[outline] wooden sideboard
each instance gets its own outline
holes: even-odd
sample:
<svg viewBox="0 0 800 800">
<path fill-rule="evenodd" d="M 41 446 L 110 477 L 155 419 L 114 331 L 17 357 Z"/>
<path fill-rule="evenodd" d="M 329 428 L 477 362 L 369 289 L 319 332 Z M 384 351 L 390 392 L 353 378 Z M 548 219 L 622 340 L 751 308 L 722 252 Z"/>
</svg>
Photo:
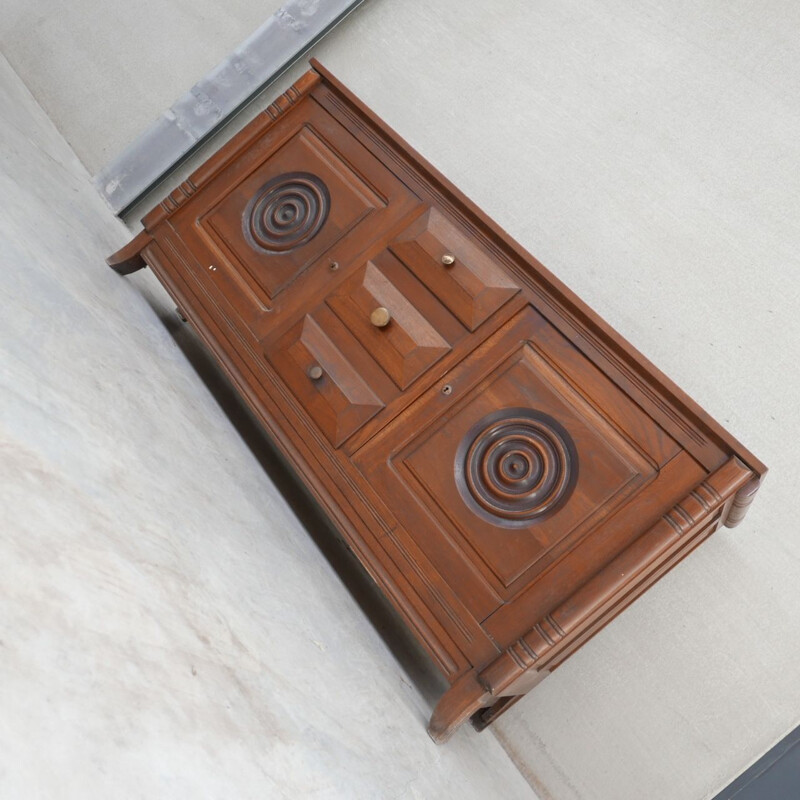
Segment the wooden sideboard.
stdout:
<svg viewBox="0 0 800 800">
<path fill-rule="evenodd" d="M 122 275 L 149 265 L 321 506 L 451 684 L 434 710 L 428 732 L 441 742 L 469 717 L 479 729 L 489 724 L 721 525 L 740 522 L 766 470 L 763 465 L 318 64 L 143 218 L 144 231 L 107 262 Z"/>
</svg>

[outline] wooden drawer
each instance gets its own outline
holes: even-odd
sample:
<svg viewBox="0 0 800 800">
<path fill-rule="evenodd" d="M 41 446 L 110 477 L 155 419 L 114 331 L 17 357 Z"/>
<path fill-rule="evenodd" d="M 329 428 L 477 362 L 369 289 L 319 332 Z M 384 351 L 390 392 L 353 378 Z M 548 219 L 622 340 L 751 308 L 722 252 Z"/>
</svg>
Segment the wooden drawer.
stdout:
<svg viewBox="0 0 800 800">
<path fill-rule="evenodd" d="M 474 331 L 499 308 L 519 291 L 519 287 L 476 239 L 437 208 L 428 208 L 391 244 L 391 249 L 464 325 L 469 331 Z"/>
<path fill-rule="evenodd" d="M 374 359 L 393 380 L 398 389 L 404 390 L 417 378 L 451 350 L 451 344 L 438 332 L 433 320 L 440 315 L 433 313 L 427 318 L 420 309 L 419 292 L 405 288 L 393 280 L 390 271 L 380 263 L 387 259 L 371 260 L 356 270 L 327 300 L 328 304 Z"/>
<path fill-rule="evenodd" d="M 384 403 L 362 374 L 363 370 L 354 358 L 352 341 L 337 334 L 323 308 L 305 315 L 267 350 L 267 358 L 314 422 L 318 425 L 334 447 L 338 447 L 384 407 Z"/>
</svg>

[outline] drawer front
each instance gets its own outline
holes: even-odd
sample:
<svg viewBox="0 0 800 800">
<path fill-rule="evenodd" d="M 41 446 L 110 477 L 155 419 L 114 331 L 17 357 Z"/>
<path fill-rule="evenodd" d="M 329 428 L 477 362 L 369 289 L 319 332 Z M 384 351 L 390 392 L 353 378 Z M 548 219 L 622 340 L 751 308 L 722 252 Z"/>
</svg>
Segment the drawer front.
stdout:
<svg viewBox="0 0 800 800">
<path fill-rule="evenodd" d="M 240 327 L 258 339 L 266 335 L 278 317 L 298 314 L 310 295 L 322 289 L 332 280 L 331 265 L 351 263 L 377 239 L 389 232 L 421 203 L 392 173 L 311 98 L 304 100 L 219 176 L 175 213 L 171 222 L 197 262 L 196 273 L 208 295 Z"/>
<path fill-rule="evenodd" d="M 391 244 L 391 249 L 465 326 L 469 331 L 474 331 L 498 309 L 520 290 L 475 239 L 436 208 L 429 208 Z"/>
<path fill-rule="evenodd" d="M 438 331 L 431 320 L 426 318 L 415 303 L 415 294 L 394 283 L 391 276 L 382 268 L 380 259 L 374 259 L 362 266 L 327 299 L 328 304 L 374 359 L 392 379 L 399 389 L 404 390 L 419 376 L 451 350 L 451 346 Z"/>
<path fill-rule="evenodd" d="M 424 394 L 406 414 L 370 440 L 353 458 L 357 466 L 379 489 L 407 532 L 449 584 L 458 590 L 477 620 L 483 620 L 526 588 L 551 564 L 589 534 L 602 529 L 602 522 L 637 494 L 660 493 L 659 467 L 680 452 L 676 444 L 529 306 Z"/>
<path fill-rule="evenodd" d="M 342 344 L 326 324 L 325 317 L 319 311 L 306 315 L 275 342 L 267 352 L 267 358 L 306 412 L 319 427 L 334 447 L 338 447 L 384 407 L 384 403 L 364 378 L 348 352 L 353 348 Z"/>
</svg>

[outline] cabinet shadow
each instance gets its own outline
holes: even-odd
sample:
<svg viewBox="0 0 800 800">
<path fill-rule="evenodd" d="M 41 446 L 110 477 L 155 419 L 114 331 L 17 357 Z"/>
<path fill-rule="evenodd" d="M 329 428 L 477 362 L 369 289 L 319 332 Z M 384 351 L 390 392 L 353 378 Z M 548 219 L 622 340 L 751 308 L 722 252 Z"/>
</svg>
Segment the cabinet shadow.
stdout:
<svg viewBox="0 0 800 800">
<path fill-rule="evenodd" d="M 164 298 L 146 290 L 141 294 L 227 417 L 269 478 L 286 501 L 297 518 L 365 616 L 380 636 L 408 678 L 432 710 L 448 685 L 434 663 L 371 578 L 281 454 L 190 325 L 182 321 L 177 312 L 166 310 Z"/>
</svg>

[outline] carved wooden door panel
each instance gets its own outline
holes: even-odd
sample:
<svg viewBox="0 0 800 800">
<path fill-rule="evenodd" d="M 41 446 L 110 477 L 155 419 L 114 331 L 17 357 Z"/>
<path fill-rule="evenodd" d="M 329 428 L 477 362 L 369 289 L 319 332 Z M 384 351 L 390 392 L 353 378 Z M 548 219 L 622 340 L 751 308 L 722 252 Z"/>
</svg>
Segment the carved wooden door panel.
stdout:
<svg viewBox="0 0 800 800">
<path fill-rule="evenodd" d="M 247 153 L 220 173 L 201 197 L 193 198 L 172 218 L 182 246 L 189 246 L 195 272 L 213 301 L 222 307 L 227 317 L 237 317 L 256 340 L 275 332 L 276 317 L 296 314 L 311 296 L 341 276 L 335 268 L 349 263 L 420 205 L 420 200 L 346 130 L 309 97 L 299 103 L 292 115 L 279 120 Z"/>
<path fill-rule="evenodd" d="M 447 582 L 459 588 L 476 621 L 485 620 L 531 585 L 551 565 L 594 531 L 634 494 L 649 494 L 656 504 L 664 479 L 658 470 L 681 451 L 672 439 L 595 369 L 532 308 L 528 307 L 419 399 L 417 403 L 357 453 L 354 460 L 364 474 L 381 485 L 405 531 L 424 552 Z"/>
</svg>

